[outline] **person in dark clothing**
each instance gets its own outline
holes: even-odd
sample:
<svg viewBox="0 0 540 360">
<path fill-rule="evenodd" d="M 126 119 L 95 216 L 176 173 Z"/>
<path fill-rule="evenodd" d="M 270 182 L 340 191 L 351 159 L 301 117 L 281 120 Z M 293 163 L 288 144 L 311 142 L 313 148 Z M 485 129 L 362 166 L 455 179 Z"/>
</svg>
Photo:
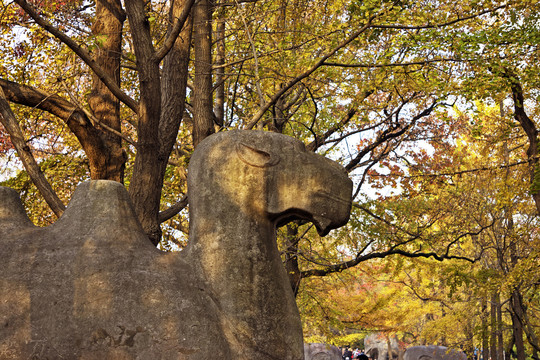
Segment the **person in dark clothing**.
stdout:
<svg viewBox="0 0 540 360">
<path fill-rule="evenodd" d="M 350 348 L 348 348 L 344 351 L 343 356 L 343 360 L 352 360 L 352 350 L 351 352 Z"/>
<path fill-rule="evenodd" d="M 365 360 L 369 360 L 368 356 L 364 353 L 361 353 L 357 355 L 355 359 Z"/>
</svg>

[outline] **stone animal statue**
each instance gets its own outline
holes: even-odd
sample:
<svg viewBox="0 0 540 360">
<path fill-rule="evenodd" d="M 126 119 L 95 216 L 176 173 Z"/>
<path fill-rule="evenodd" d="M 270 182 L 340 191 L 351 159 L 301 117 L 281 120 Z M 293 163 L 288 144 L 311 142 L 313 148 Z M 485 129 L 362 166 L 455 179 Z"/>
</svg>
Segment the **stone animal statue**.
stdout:
<svg viewBox="0 0 540 360">
<path fill-rule="evenodd" d="M 451 349 L 443 346 L 438 346 L 430 345 L 428 346 L 414 346 L 407 348 L 403 356 L 403 360 L 466 360 L 467 358 L 464 352 Z"/>
<path fill-rule="evenodd" d="M 318 343 L 304 343 L 304 352 L 305 360 L 342 360 L 341 352 L 339 348 L 333 345 Z"/>
<path fill-rule="evenodd" d="M 364 339 L 364 343 L 365 353 L 370 357 L 376 360 L 387 360 L 397 359 L 399 356 L 399 343 L 397 337 L 393 336 L 388 336 L 383 333 L 374 333 L 367 335 Z M 389 353 L 389 345 L 391 350 Z"/>
<path fill-rule="evenodd" d="M 276 226 L 297 218 L 312 221 L 322 235 L 348 221 L 351 204 L 352 183 L 341 166 L 325 158 L 307 151 L 301 142 L 281 134 L 253 131 L 231 131 L 213 135 L 201 142 L 191 158 L 188 178 L 190 209 L 189 246 L 177 254 L 161 252 L 149 242 L 135 216 L 128 194 L 121 184 L 109 181 L 88 181 L 78 187 L 63 215 L 52 225 L 40 229 L 30 222 L 15 191 L 0 187 L 0 359 L 153 359 L 219 359 L 304 360 L 301 323 L 293 294 L 276 245 Z"/>
</svg>

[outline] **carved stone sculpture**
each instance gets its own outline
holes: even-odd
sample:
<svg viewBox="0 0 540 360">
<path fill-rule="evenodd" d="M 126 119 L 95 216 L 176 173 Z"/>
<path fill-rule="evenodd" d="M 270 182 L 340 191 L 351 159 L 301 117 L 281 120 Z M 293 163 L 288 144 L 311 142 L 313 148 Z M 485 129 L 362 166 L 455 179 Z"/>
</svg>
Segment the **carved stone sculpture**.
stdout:
<svg viewBox="0 0 540 360">
<path fill-rule="evenodd" d="M 403 360 L 466 360 L 467 358 L 464 352 L 455 350 L 442 346 L 428 345 L 430 346 L 414 346 L 407 348 L 403 356 Z"/>
<path fill-rule="evenodd" d="M 122 185 L 108 181 L 92 181 L 81 184 L 75 192 L 63 216 L 49 227 L 36 228 L 27 217 L 16 193 L 12 189 L 0 188 L 0 359 L 214 359 L 303 359 L 302 330 L 297 308 L 276 244 L 275 226 L 296 218 L 312 220 L 321 234 L 346 223 L 350 212 L 352 184 L 342 167 L 327 159 L 306 151 L 302 143 L 285 135 L 252 131 L 230 131 L 211 136 L 200 144 L 192 157 L 188 171 L 190 223 L 189 246 L 179 253 L 164 253 L 154 248 L 143 233 L 133 211 L 129 197 Z"/>
<path fill-rule="evenodd" d="M 372 333 L 364 338 L 364 343 L 365 353 L 370 357 L 376 360 L 388 360 L 397 359 L 399 354 L 399 344 L 398 340 L 396 336 L 388 336 L 383 333 Z M 389 345 L 391 350 L 389 353 Z"/>
<path fill-rule="evenodd" d="M 305 360 L 342 360 L 341 352 L 339 348 L 333 345 L 326 344 L 320 343 L 308 343 L 310 344 L 304 343 L 304 352 Z"/>
</svg>

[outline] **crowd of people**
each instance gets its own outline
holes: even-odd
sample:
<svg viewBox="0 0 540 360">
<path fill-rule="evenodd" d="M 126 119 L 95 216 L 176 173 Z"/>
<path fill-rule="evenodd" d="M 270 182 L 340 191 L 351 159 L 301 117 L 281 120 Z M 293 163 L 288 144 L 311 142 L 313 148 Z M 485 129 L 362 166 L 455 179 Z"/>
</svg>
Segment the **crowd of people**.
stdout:
<svg viewBox="0 0 540 360">
<path fill-rule="evenodd" d="M 357 348 L 354 350 L 352 350 L 348 347 L 346 347 L 342 349 L 342 359 L 345 360 L 351 360 L 355 359 L 366 360 L 372 360 L 369 356 L 364 353 L 364 351 Z"/>
</svg>

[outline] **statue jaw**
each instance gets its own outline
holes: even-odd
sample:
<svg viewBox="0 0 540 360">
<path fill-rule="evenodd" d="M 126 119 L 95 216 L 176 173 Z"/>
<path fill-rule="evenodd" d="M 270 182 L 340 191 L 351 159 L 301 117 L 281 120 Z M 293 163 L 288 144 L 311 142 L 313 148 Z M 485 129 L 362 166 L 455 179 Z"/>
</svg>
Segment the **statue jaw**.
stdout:
<svg viewBox="0 0 540 360">
<path fill-rule="evenodd" d="M 326 191 L 318 191 L 309 200 L 309 204 L 301 208 L 293 207 L 272 216 L 275 222 L 277 227 L 282 226 L 291 221 L 298 220 L 305 220 L 314 224 L 320 236 L 326 236 L 332 230 L 340 227 L 344 225 L 348 222 L 351 206 L 350 196 L 344 199 L 327 193 Z M 346 192 L 348 185 L 345 181 L 343 188 Z"/>
<path fill-rule="evenodd" d="M 284 170 L 278 167 L 270 177 L 274 182 L 271 187 L 276 190 L 269 194 L 266 208 L 270 218 L 275 221 L 278 227 L 294 220 L 304 220 L 314 223 L 320 236 L 326 236 L 330 230 L 343 226 L 348 222 L 352 204 L 352 192 L 353 184 L 342 167 L 338 164 L 319 155 L 305 152 L 295 164 L 290 164 Z"/>
<path fill-rule="evenodd" d="M 312 221 L 315 226 L 316 226 L 318 234 L 321 236 L 326 236 L 329 232 L 331 230 L 337 227 L 338 226 L 333 226 L 332 220 L 322 217 L 314 217 L 313 221 Z"/>
<path fill-rule="evenodd" d="M 299 220 L 304 220 L 313 223 L 315 226 L 319 235 L 321 236 L 325 236 L 333 229 L 337 227 L 333 225 L 332 220 L 321 216 L 313 216 L 305 212 L 295 209 L 294 209 L 276 218 L 275 222 L 277 227 L 281 227 L 292 221 Z"/>
<path fill-rule="evenodd" d="M 348 178 L 341 180 L 343 182 L 336 193 L 330 193 L 324 190 L 319 191 L 315 195 L 317 206 L 322 210 L 318 212 L 323 214 L 313 216 L 313 222 L 320 236 L 326 236 L 330 230 L 341 227 L 348 222 L 352 204 L 351 198 L 352 188 L 352 181 Z"/>
</svg>

